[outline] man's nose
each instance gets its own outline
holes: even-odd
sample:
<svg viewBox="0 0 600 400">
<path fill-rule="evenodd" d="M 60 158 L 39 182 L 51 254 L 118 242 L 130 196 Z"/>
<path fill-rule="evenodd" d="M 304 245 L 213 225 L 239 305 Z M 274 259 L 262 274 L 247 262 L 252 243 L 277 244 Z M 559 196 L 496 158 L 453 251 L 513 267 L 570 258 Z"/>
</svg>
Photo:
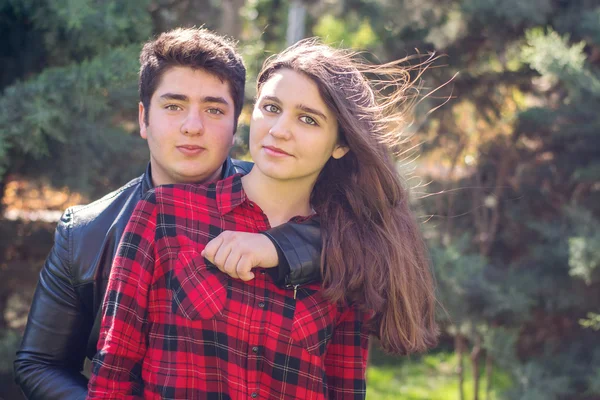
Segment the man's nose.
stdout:
<svg viewBox="0 0 600 400">
<path fill-rule="evenodd" d="M 204 133 L 204 127 L 200 111 L 190 110 L 190 111 L 184 120 L 181 127 L 181 132 L 186 135 L 199 135 Z"/>
</svg>

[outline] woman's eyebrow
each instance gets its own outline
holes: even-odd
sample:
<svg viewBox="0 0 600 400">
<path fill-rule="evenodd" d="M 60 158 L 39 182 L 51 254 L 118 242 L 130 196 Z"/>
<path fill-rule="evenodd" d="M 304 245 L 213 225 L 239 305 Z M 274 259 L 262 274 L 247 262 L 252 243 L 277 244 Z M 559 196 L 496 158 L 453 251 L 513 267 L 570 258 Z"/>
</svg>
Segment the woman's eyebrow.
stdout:
<svg viewBox="0 0 600 400">
<path fill-rule="evenodd" d="M 281 102 L 279 98 L 275 96 L 270 96 L 268 95 L 263 97 L 263 100 L 271 101 L 276 103 L 281 104 Z"/>
<path fill-rule="evenodd" d="M 305 112 L 313 114 L 321 118 L 326 121 L 327 121 L 327 117 L 326 116 L 323 112 L 302 104 L 297 104 L 296 108 Z M 262 97 L 263 100 L 270 101 L 280 104 L 282 103 L 280 99 L 279 98 L 275 96 L 271 96 L 267 95 L 267 96 Z"/>
<path fill-rule="evenodd" d="M 303 111 L 314 114 L 320 117 L 326 121 L 327 121 L 327 118 L 325 114 L 315 109 L 302 104 L 298 104 L 300 105 L 297 105 L 297 108 Z"/>
</svg>

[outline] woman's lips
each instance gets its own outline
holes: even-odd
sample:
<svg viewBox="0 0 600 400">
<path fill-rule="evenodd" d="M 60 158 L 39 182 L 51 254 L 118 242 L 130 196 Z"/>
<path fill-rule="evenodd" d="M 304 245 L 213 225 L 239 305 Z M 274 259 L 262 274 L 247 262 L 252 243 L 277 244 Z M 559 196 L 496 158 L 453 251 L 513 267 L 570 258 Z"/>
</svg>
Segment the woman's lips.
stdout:
<svg viewBox="0 0 600 400">
<path fill-rule="evenodd" d="M 282 157 L 291 156 L 291 155 L 283 150 L 273 146 L 263 146 L 264 149 L 267 154 L 276 157 Z"/>
</svg>

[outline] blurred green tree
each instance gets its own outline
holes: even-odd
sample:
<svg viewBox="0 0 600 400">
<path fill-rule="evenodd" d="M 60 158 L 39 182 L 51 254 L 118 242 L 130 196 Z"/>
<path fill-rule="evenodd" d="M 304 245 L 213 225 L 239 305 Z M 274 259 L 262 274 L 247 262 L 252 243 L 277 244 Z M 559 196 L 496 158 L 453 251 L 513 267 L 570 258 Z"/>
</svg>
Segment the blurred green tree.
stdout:
<svg viewBox="0 0 600 400">
<path fill-rule="evenodd" d="M 131 122 L 136 120 L 136 90 L 139 44 L 152 34 L 152 19 L 148 11 L 149 1 L 135 2 L 82 0 L 76 2 L 64 0 L 55 1 L 21 0 L 0 2 L 2 36 L 9 39 L 0 43 L 3 65 L 0 91 L 0 199 L 6 182 L 10 176 L 47 179 L 57 187 L 65 186 L 94 195 L 101 194 L 130 176 L 134 176 L 141 171 L 147 154 L 141 141 L 133 139 L 136 126 Z"/>
</svg>

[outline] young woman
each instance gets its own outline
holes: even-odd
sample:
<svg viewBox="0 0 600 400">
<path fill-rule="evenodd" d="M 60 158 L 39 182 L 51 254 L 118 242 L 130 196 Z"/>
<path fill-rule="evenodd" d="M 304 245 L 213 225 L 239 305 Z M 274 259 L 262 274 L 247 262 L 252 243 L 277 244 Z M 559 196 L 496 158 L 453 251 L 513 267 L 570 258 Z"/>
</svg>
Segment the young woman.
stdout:
<svg viewBox="0 0 600 400">
<path fill-rule="evenodd" d="M 244 398 L 287 399 L 362 399 L 366 391 L 365 376 L 369 335 L 374 334 L 388 352 L 403 354 L 422 351 L 434 344 L 437 332 L 434 320 L 434 290 L 423 242 L 390 152 L 395 143 L 389 129 L 398 115 L 391 112 L 404 100 L 406 71 L 390 64 L 366 70 L 353 55 L 306 39 L 267 61 L 258 77 L 258 95 L 251 121 L 250 151 L 256 165 L 247 176 L 237 175 L 210 185 L 172 185 L 155 188 L 137 207 L 123 237 L 108 288 L 98 352 L 89 386 L 89 398 L 239 399 Z M 258 233 L 289 220 L 320 218 L 323 235 L 322 284 L 310 284 L 287 290 L 276 287 L 268 269 L 254 269 L 254 279 L 245 282 L 222 273 L 201 255 L 208 242 L 225 230 Z M 368 71 L 386 75 L 386 99 L 382 101 L 365 76 Z"/>
</svg>

